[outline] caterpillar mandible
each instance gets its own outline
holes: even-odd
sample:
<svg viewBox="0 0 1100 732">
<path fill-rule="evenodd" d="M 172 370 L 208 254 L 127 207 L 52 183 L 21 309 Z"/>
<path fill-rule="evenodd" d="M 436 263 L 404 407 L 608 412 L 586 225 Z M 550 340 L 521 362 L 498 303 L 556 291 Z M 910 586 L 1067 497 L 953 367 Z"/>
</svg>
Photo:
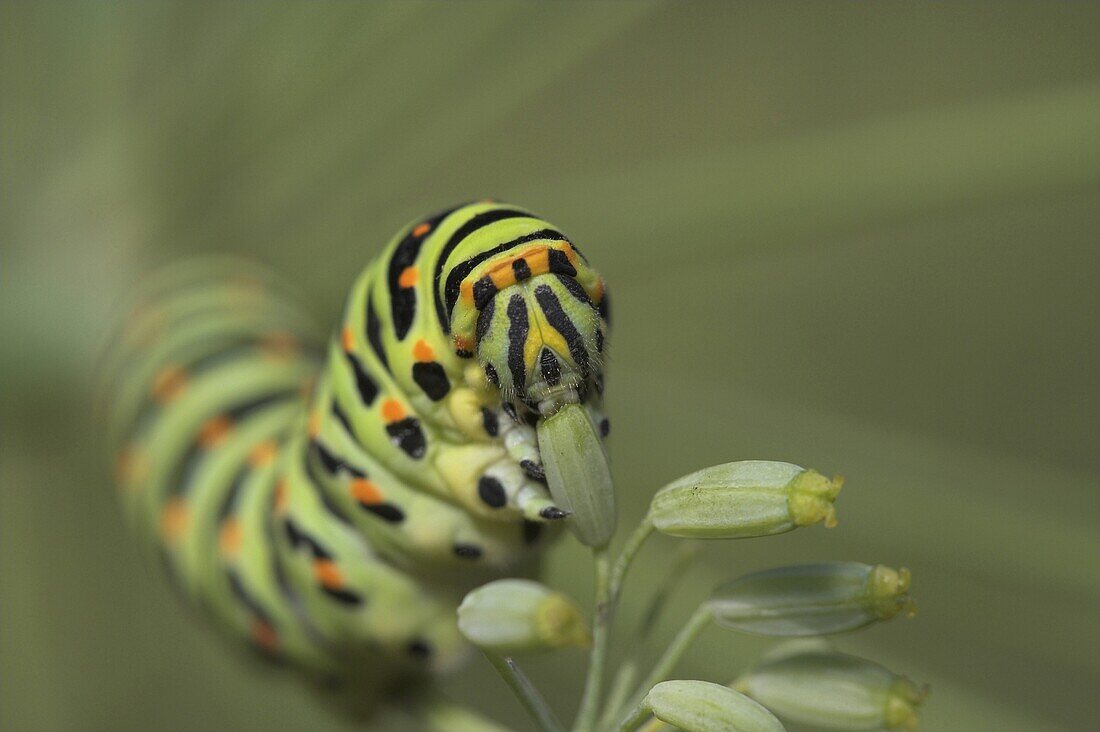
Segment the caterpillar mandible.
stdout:
<svg viewBox="0 0 1100 732">
<path fill-rule="evenodd" d="M 306 318 L 259 277 L 222 264 L 187 263 L 155 281 L 116 339 L 106 371 L 110 440 L 117 456 L 118 480 L 127 510 L 153 539 L 176 586 L 222 627 L 269 657 L 286 660 L 320 677 L 371 680 L 360 692 L 382 694 L 398 679 L 455 668 L 468 650 L 456 629 L 455 609 L 465 592 L 499 572 L 523 570 L 565 515 L 547 491 L 534 425 L 565 403 L 581 404 L 604 437 L 609 425 L 602 413 L 603 359 L 610 315 L 604 281 L 565 234 L 524 208 L 481 200 L 414 221 L 399 232 L 353 283 L 339 326 L 326 344 Z"/>
</svg>

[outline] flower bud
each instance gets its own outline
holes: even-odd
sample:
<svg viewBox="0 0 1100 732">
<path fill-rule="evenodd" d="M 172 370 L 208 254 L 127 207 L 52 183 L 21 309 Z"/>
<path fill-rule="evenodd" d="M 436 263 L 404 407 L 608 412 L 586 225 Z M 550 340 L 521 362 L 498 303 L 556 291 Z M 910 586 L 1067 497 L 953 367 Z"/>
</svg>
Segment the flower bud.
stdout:
<svg viewBox="0 0 1100 732">
<path fill-rule="evenodd" d="M 868 660 L 830 650 L 809 650 L 787 654 L 777 654 L 738 679 L 733 686 L 789 720 L 835 729 L 856 730 L 901 729 L 911 731 L 917 727 L 917 708 L 927 695 L 927 687 L 918 687 L 912 681 Z"/>
<path fill-rule="evenodd" d="M 744 695 L 727 687 L 705 681 L 675 680 L 656 684 L 645 697 L 642 706 L 660 720 L 687 732 L 782 732 L 784 728 L 777 718 L 763 706 Z"/>
<path fill-rule="evenodd" d="M 584 545 L 600 548 L 607 545 L 614 531 L 616 523 L 614 490 L 606 454 L 599 434 L 584 408 L 577 404 L 567 404 L 554 414 L 539 421 L 537 428 L 538 442 L 549 489 L 556 505 L 572 514 L 566 520 L 566 524 Z"/>
<path fill-rule="evenodd" d="M 472 643 L 484 649 L 504 654 L 523 651 L 545 650 L 573 646 L 588 646 L 590 639 L 581 611 L 570 598 L 537 582 L 523 579 L 505 579 L 488 583 L 467 594 L 457 611 L 459 631 Z"/>
<path fill-rule="evenodd" d="M 914 606 L 908 592 L 910 577 L 908 569 L 895 570 L 882 565 L 873 566 L 852 562 L 829 562 L 776 568 L 747 575 L 716 589 L 708 603 L 716 623 L 737 630 L 761 635 L 790 637 L 827 634 L 851 630 L 893 617 L 902 610 L 913 612 Z"/>
<path fill-rule="evenodd" d="M 818 473 L 789 463 L 765 461 L 742 461 L 710 467 L 680 478 L 661 489 L 654 497 L 650 509 L 650 516 L 657 530 L 669 535 L 688 538 L 745 538 L 777 534 L 821 522 L 831 528 L 836 522 L 834 502 L 843 482 L 839 477 L 830 480 Z"/>
</svg>

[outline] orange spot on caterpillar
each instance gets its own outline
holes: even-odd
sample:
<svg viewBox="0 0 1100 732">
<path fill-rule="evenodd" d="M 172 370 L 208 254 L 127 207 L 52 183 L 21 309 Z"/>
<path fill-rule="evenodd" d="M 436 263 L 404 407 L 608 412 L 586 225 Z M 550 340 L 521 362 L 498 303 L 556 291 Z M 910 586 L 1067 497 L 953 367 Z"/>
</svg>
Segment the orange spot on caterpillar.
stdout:
<svg viewBox="0 0 1100 732">
<path fill-rule="evenodd" d="M 372 505 L 382 502 L 383 498 L 381 492 L 374 483 L 366 479 L 353 479 L 350 484 L 350 492 L 352 497 L 357 501 L 363 504 Z"/>
<path fill-rule="evenodd" d="M 605 286 L 604 279 L 599 278 L 593 288 L 593 300 L 598 303 L 603 299 L 605 292 Z"/>
<path fill-rule="evenodd" d="M 527 262 L 533 276 L 548 273 L 550 268 L 549 261 L 549 248 L 544 246 L 536 249 L 535 251 L 525 254 L 524 258 Z"/>
<path fill-rule="evenodd" d="M 414 266 L 408 266 L 400 274 L 398 280 L 399 286 L 403 288 L 412 288 L 417 284 L 418 276 L 418 269 Z"/>
<path fill-rule="evenodd" d="M 316 559 L 313 564 L 313 573 L 318 582 L 323 586 L 330 589 L 340 589 L 344 584 L 344 577 L 338 566 L 332 560 L 324 559 Z"/>
<path fill-rule="evenodd" d="M 309 414 L 307 429 L 309 436 L 313 438 L 317 437 L 321 429 L 321 415 L 319 411 L 314 411 Z"/>
<path fill-rule="evenodd" d="M 299 349 L 298 339 L 288 330 L 277 330 L 270 333 L 264 338 L 260 345 L 264 355 L 272 359 L 281 360 L 289 359 L 298 353 Z"/>
<path fill-rule="evenodd" d="M 216 447 L 220 444 L 227 438 L 233 427 L 232 421 L 228 416 L 220 415 L 209 420 L 201 427 L 198 437 L 198 444 L 205 449 L 212 449 Z"/>
<path fill-rule="evenodd" d="M 280 516 L 285 514 L 289 503 L 289 490 L 285 479 L 281 479 L 275 484 L 273 495 L 273 507 L 276 514 Z"/>
<path fill-rule="evenodd" d="M 470 351 L 470 342 L 463 336 L 456 334 L 452 338 L 456 351 Z"/>
<path fill-rule="evenodd" d="M 178 497 L 173 497 L 165 506 L 162 512 L 160 528 L 163 538 L 169 542 L 177 542 L 187 530 L 189 519 L 189 514 L 185 499 Z"/>
<path fill-rule="evenodd" d="M 413 353 L 415 359 L 419 362 L 429 362 L 434 360 L 434 352 L 430 345 L 423 339 L 418 340 L 414 346 Z"/>
<path fill-rule="evenodd" d="M 516 280 L 514 272 L 512 268 L 512 260 L 508 260 L 504 265 L 489 272 L 490 278 L 497 290 L 502 290 L 514 284 Z"/>
<path fill-rule="evenodd" d="M 576 266 L 578 258 L 576 250 L 573 247 L 570 242 L 563 242 L 563 246 L 561 248 L 570 263 Z"/>
<path fill-rule="evenodd" d="M 460 295 L 463 302 L 467 305 L 472 305 L 474 301 L 473 294 L 473 281 L 471 278 L 467 278 L 460 286 Z"/>
<path fill-rule="evenodd" d="M 267 652 L 274 652 L 278 646 L 278 636 L 275 630 L 269 622 L 261 619 L 254 619 L 250 627 L 250 636 L 253 643 L 262 649 Z"/>
<path fill-rule="evenodd" d="M 272 462 L 277 454 L 278 448 L 277 443 L 272 440 L 266 440 L 257 444 L 251 451 L 248 458 L 248 462 L 251 467 L 256 468 L 264 467 Z"/>
<path fill-rule="evenodd" d="M 431 229 L 431 225 L 427 221 L 416 226 L 412 231 L 412 235 L 416 237 L 421 237 L 428 233 Z"/>
<path fill-rule="evenodd" d="M 397 399 L 389 398 L 383 402 L 382 409 L 382 415 L 385 422 L 390 423 L 398 421 L 404 418 L 406 414 L 405 409 Z"/>
<path fill-rule="evenodd" d="M 187 383 L 187 374 L 180 366 L 170 365 L 161 369 L 154 377 L 151 392 L 153 400 L 159 404 L 166 404 L 179 396 L 185 388 Z"/>
<path fill-rule="evenodd" d="M 219 531 L 218 538 L 218 542 L 219 550 L 223 558 L 230 559 L 235 558 L 239 552 L 242 541 L 242 531 L 240 523 L 237 519 L 231 517 L 224 521 Z"/>
<path fill-rule="evenodd" d="M 355 341 L 353 328 L 345 327 L 342 331 L 342 347 L 345 352 L 351 352 L 354 348 Z"/>
</svg>

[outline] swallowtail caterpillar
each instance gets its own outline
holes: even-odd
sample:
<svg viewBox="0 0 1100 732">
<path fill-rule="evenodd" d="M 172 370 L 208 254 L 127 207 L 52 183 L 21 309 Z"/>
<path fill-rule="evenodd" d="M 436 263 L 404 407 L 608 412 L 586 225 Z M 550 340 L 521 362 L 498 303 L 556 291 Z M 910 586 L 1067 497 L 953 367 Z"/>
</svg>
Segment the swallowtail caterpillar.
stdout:
<svg viewBox="0 0 1100 732">
<path fill-rule="evenodd" d="M 225 629 L 270 658 L 284 659 L 320 678 L 352 680 L 358 693 L 383 694 L 400 680 L 455 668 L 468 651 L 456 628 L 455 608 L 467 591 L 501 573 L 525 571 L 566 514 L 548 492 L 535 427 L 563 405 L 583 409 L 601 436 L 609 429 L 601 408 L 608 301 L 603 281 L 565 234 L 523 208 L 482 200 L 415 221 L 403 229 L 353 283 L 339 326 L 325 345 L 307 319 L 256 275 L 225 264 L 189 262 L 153 280 L 110 351 L 105 377 L 110 401 L 109 430 L 125 504 L 137 524 L 154 539 L 176 587 Z"/>
</svg>

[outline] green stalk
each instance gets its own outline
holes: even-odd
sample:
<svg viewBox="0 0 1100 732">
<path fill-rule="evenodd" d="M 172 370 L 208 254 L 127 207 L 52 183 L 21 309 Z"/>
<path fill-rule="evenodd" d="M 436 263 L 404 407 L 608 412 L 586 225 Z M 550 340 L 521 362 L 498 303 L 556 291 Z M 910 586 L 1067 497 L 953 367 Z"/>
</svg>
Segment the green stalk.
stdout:
<svg viewBox="0 0 1100 732">
<path fill-rule="evenodd" d="M 712 613 L 705 603 L 698 608 L 681 629 L 652 669 L 649 674 L 636 689 L 626 707 L 633 708 L 639 703 L 653 686 L 661 681 L 665 680 L 684 653 L 702 630 L 711 621 Z"/>
<path fill-rule="evenodd" d="M 519 700 L 538 727 L 541 732 L 563 732 L 563 728 L 542 696 L 530 681 L 522 672 L 514 660 L 509 657 L 505 657 L 483 650 L 485 655 Z"/>
<path fill-rule="evenodd" d="M 590 655 L 586 682 L 574 728 L 578 732 L 592 732 L 598 711 L 612 618 L 614 611 L 614 598 L 610 581 L 610 560 L 607 547 L 593 549 L 596 579 L 595 606 L 593 624 L 593 646 Z"/>
<path fill-rule="evenodd" d="M 660 585 L 643 616 L 636 635 L 639 640 L 635 643 L 617 671 L 600 718 L 599 729 L 609 729 L 613 724 L 617 713 L 624 705 L 637 679 L 641 662 L 646 653 L 648 646 L 646 642 L 678 584 L 687 576 L 687 571 L 698 553 L 698 543 L 690 543 L 681 545 L 664 581 Z"/>
<path fill-rule="evenodd" d="M 631 655 L 619 666 L 611 686 L 600 720 L 599 729 L 609 729 L 615 722 L 620 709 L 624 707 L 627 699 L 633 689 L 638 677 L 640 660 L 636 655 Z"/>
<path fill-rule="evenodd" d="M 633 559 L 653 530 L 653 526 L 647 515 L 627 540 L 613 566 L 610 566 L 609 556 L 606 548 L 594 550 L 596 573 L 596 607 L 593 625 L 593 644 L 586 683 L 574 729 L 577 732 L 591 732 L 595 727 L 600 706 L 602 683 L 612 623 L 624 577 Z"/>
<path fill-rule="evenodd" d="M 619 726 L 619 732 L 631 732 L 639 727 L 650 713 L 648 709 L 639 701 L 633 708 L 630 714 Z"/>
<path fill-rule="evenodd" d="M 620 553 L 611 572 L 610 585 L 612 600 L 616 601 L 620 593 L 623 580 L 628 569 L 635 556 L 654 529 L 651 519 L 647 514 L 627 540 Z"/>
</svg>

